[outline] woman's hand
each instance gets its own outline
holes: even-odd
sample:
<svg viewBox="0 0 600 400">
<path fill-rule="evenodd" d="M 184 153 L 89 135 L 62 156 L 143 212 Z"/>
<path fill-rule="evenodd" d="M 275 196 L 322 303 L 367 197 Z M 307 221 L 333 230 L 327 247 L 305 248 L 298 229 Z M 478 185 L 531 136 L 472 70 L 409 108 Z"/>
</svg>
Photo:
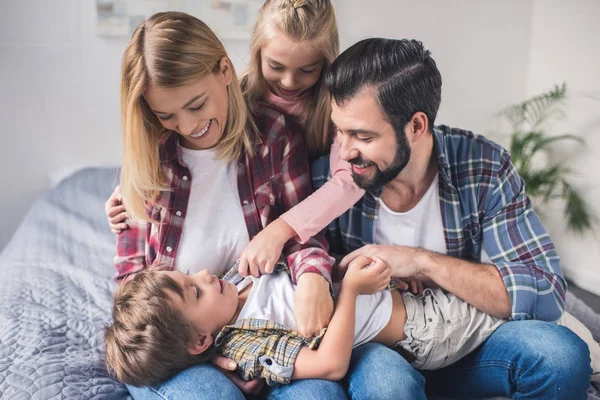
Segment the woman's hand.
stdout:
<svg viewBox="0 0 600 400">
<path fill-rule="evenodd" d="M 285 243 L 297 234 L 283 219 L 279 218 L 266 227 L 253 238 L 240 256 L 239 273 L 243 276 L 251 275 L 257 277 L 263 274 L 269 274 L 273 272 L 276 262 L 278 261 Z"/>
<path fill-rule="evenodd" d="M 297 332 L 306 337 L 311 337 L 319 334 L 322 329 L 328 325 L 333 314 L 333 300 L 331 295 L 329 282 L 323 277 L 315 273 L 305 273 L 300 276 L 295 293 L 295 310 L 294 310 Z"/>
<path fill-rule="evenodd" d="M 117 185 L 109 198 L 105 204 L 105 213 L 106 213 L 111 231 L 116 234 L 120 234 L 124 230 L 129 227 L 125 221 L 127 217 L 127 212 L 124 205 L 122 203 L 122 198 L 120 192 L 120 185 Z"/>
<path fill-rule="evenodd" d="M 381 259 L 377 257 L 370 258 L 362 255 L 361 254 L 349 263 L 348 268 L 342 283 L 342 290 L 348 288 L 358 294 L 373 294 L 382 291 L 389 285 L 391 277 L 391 269 L 389 265 Z"/>
<path fill-rule="evenodd" d="M 249 381 L 244 381 L 237 373 L 237 363 L 234 361 L 221 355 L 215 355 L 212 360 L 213 365 L 220 369 L 222 373 L 228 377 L 241 391 L 247 394 L 259 394 L 264 386 L 264 381 L 258 378 L 253 379 Z"/>
</svg>

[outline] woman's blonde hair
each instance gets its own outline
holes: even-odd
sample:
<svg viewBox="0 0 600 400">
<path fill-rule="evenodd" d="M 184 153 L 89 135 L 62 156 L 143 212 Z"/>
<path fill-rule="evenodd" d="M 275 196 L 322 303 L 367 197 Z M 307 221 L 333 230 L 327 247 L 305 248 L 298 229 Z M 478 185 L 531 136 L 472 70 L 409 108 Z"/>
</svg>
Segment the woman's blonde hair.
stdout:
<svg viewBox="0 0 600 400">
<path fill-rule="evenodd" d="M 330 0 L 267 0 L 262 7 L 251 40 L 251 54 L 250 64 L 243 79 L 244 94 L 251 108 L 254 108 L 257 101 L 264 101 L 264 96 L 268 88 L 261 67 L 261 48 L 270 40 L 276 38 L 280 31 L 288 35 L 291 39 L 301 42 L 309 42 L 319 50 L 324 59 L 324 65 L 317 83 L 311 89 L 311 97 L 304 111 L 300 121 L 305 127 L 305 140 L 310 156 L 314 157 L 328 152 L 331 141 L 330 134 L 331 101 L 327 89 L 323 83 L 323 78 L 328 68 L 337 56 L 339 52 L 339 40 L 334 10 Z"/>
<path fill-rule="evenodd" d="M 126 208 L 133 217 L 149 221 L 145 211 L 145 201 L 154 204 L 161 191 L 167 190 L 160 163 L 159 144 L 162 138 L 173 133 L 164 129 L 143 96 L 149 85 L 160 88 L 176 88 L 195 82 L 209 75 L 220 71 L 222 58 L 228 59 L 225 48 L 212 30 L 200 20 L 185 13 L 166 12 L 155 14 L 138 26 L 125 50 L 122 67 L 121 96 L 121 112 L 123 157 L 121 173 L 121 191 Z M 227 87 L 228 103 L 228 112 L 223 134 L 217 147 L 221 158 L 229 161 L 239 158 L 244 151 L 251 155 L 251 142 L 249 126 L 253 128 L 233 64 L 229 61 L 232 74 L 232 83 Z"/>
</svg>

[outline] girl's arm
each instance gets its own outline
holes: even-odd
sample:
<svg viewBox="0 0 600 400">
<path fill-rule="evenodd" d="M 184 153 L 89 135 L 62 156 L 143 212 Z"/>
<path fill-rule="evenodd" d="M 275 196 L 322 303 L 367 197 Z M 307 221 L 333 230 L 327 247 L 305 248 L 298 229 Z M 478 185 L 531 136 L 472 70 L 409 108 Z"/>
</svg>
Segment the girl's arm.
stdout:
<svg viewBox="0 0 600 400">
<path fill-rule="evenodd" d="M 389 283 L 391 270 L 388 264 L 377 258 L 370 259 L 362 256 L 350 265 L 342 283 L 340 294 L 337 301 L 335 312 L 324 336 L 317 350 L 311 350 L 305 347 L 300 350 L 294 364 L 292 379 L 314 379 L 341 380 L 345 375 L 348 369 L 354 341 L 356 304 L 358 294 L 372 294 L 385 289 Z"/>
<path fill-rule="evenodd" d="M 324 185 L 301 202 L 283 214 L 254 237 L 244 251 L 240 259 L 240 274 L 245 275 L 249 274 L 256 276 L 266 273 L 271 273 L 287 241 L 293 238 L 298 238 L 300 243 L 304 243 L 321 231 L 333 220 L 341 215 L 360 199 L 364 193 L 353 181 L 350 163 L 340 158 L 340 146 L 336 139 L 331 147 L 330 158 L 330 166 L 332 178 Z"/>
<path fill-rule="evenodd" d="M 299 204 L 280 216 L 302 241 L 303 243 L 322 230 L 333 220 L 345 212 L 364 195 L 364 190 L 359 188 L 353 181 L 350 163 L 341 159 L 339 143 L 334 139 L 330 153 L 330 166 L 332 177 L 328 182 Z"/>
</svg>

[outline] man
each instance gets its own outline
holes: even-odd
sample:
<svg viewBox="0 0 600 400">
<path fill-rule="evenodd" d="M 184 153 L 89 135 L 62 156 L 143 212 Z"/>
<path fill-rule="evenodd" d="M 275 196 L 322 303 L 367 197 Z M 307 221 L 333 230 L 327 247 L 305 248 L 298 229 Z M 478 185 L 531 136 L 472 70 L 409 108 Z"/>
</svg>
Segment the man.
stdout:
<svg viewBox="0 0 600 400">
<path fill-rule="evenodd" d="M 474 352 L 455 364 L 440 370 L 425 372 L 427 393 L 463 398 L 504 396 L 563 399 L 585 398 L 590 376 L 589 352 L 584 342 L 566 328 L 553 324 L 563 313 L 566 285 L 554 246 L 535 212 L 506 150 L 482 137 L 467 131 L 434 125 L 441 98 L 441 76 L 429 52 L 419 42 L 412 40 L 366 39 L 350 47 L 335 60 L 325 78 L 333 100 L 332 119 L 337 128 L 342 158 L 351 163 L 354 181 L 367 192 L 360 201 L 329 226 L 328 233 L 332 250 L 347 255 L 341 262 L 342 268 L 359 255 L 379 257 L 390 264 L 393 276 L 417 279 L 426 286 L 439 286 L 489 314 L 512 320 L 500 327 Z M 423 398 L 422 380 L 415 378 L 401 380 L 395 390 L 408 398 Z M 328 175 L 328 163 L 317 161 L 312 168 L 315 187 L 322 186 Z M 405 361 L 407 376 L 415 377 L 413 368 Z"/>
</svg>

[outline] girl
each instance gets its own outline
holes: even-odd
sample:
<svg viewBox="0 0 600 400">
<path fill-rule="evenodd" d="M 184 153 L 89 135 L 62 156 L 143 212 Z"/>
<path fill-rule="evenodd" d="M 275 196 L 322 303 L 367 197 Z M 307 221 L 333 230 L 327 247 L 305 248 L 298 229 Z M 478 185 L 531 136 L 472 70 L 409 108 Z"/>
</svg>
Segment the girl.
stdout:
<svg viewBox="0 0 600 400">
<path fill-rule="evenodd" d="M 339 43 L 334 11 L 329 0 L 267 0 L 262 7 L 252 36 L 250 65 L 242 83 L 245 97 L 252 111 L 266 102 L 296 119 L 304 129 L 304 137 L 311 160 L 326 153 L 331 145 L 330 162 L 333 178 L 325 185 L 300 204 L 284 214 L 253 238 L 240 257 L 240 272 L 243 276 L 249 273 L 255 276 L 271 272 L 286 242 L 297 236 L 302 243 L 315 235 L 357 201 L 365 193 L 354 184 L 349 163 L 342 161 L 339 156 L 339 147 L 335 141 L 331 144 L 331 103 L 328 92 L 322 82 L 324 74 L 339 52 Z M 118 189 L 107 202 L 106 209 L 111 229 L 117 233 L 128 227 L 123 221 L 126 215 L 125 208 L 119 201 Z"/>
</svg>

